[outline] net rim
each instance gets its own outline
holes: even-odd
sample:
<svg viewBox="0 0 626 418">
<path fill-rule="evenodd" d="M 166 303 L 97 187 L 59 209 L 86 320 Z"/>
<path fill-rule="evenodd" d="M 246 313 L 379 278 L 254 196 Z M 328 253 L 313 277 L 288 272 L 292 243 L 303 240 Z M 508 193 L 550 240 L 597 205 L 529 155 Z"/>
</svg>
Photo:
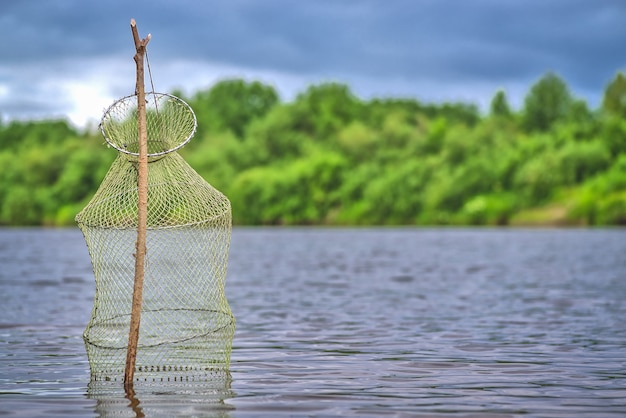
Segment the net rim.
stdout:
<svg viewBox="0 0 626 418">
<path fill-rule="evenodd" d="M 188 136 L 176 146 L 166 150 L 154 153 L 148 153 L 147 157 L 157 157 L 176 151 L 186 145 L 193 137 L 197 129 L 197 119 L 195 113 L 189 104 L 179 97 L 168 93 L 162 93 L 151 91 L 145 93 L 146 98 L 149 96 L 160 97 L 167 97 L 182 104 L 191 114 L 193 118 L 193 128 Z M 139 152 L 132 152 L 119 146 L 106 135 L 105 128 L 105 121 L 116 107 L 129 99 L 137 97 L 137 93 L 133 93 L 117 100 L 108 107 L 104 112 L 99 125 L 100 130 L 106 142 L 109 145 L 118 151 L 131 156 L 139 157 Z"/>
</svg>

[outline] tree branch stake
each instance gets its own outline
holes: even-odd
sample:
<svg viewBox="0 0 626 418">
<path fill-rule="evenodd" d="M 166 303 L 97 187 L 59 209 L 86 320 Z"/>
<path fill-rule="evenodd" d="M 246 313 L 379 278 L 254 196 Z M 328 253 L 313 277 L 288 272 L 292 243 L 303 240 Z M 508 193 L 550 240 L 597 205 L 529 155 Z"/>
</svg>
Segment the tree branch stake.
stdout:
<svg viewBox="0 0 626 418">
<path fill-rule="evenodd" d="M 138 142 L 139 146 L 138 169 L 138 219 L 135 261 L 135 272 L 131 314 L 124 383 L 125 391 L 132 390 L 133 384 L 140 324 L 143 286 L 145 270 L 147 219 L 148 180 L 148 156 L 146 121 L 146 109 L 144 83 L 144 58 L 146 47 L 151 37 L 150 33 L 145 39 L 140 39 L 135 20 L 131 19 L 130 25 L 136 50 L 134 57 L 136 65 L 136 90 L 138 105 Z"/>
</svg>

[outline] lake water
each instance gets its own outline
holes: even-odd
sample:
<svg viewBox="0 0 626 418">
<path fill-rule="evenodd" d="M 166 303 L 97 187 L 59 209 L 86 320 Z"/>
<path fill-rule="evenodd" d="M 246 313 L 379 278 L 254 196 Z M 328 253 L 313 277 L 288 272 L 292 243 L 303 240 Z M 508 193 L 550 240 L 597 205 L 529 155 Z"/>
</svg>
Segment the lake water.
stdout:
<svg viewBox="0 0 626 418">
<path fill-rule="evenodd" d="M 128 400 L 119 386 L 95 395 L 89 389 L 89 367 L 81 335 L 90 316 L 95 286 L 88 253 L 79 229 L 0 229 L 0 416 L 92 417 L 97 416 L 348 416 L 573 417 L 626 417 L 626 229 L 432 229 L 398 228 L 337 229 L 323 228 L 237 228 L 233 231 L 226 292 L 237 321 L 229 377 L 183 388 L 151 387 Z"/>
</svg>

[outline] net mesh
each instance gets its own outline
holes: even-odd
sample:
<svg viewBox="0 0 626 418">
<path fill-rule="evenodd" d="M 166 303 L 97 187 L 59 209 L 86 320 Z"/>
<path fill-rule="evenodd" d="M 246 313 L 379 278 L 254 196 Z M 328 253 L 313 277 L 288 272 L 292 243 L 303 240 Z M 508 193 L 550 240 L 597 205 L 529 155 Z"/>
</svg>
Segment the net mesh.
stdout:
<svg viewBox="0 0 626 418">
<path fill-rule="evenodd" d="M 228 371 L 235 324 L 224 290 L 231 232 L 231 209 L 228 199 L 196 173 L 175 150 L 188 141 L 195 129 L 195 116 L 185 102 L 170 95 L 153 95 L 158 101 L 147 101 L 148 141 L 149 145 L 147 247 L 140 329 L 134 380 L 157 381 L 202 380 Z M 133 292 L 138 203 L 137 183 L 138 169 L 137 148 L 136 97 L 130 96 L 120 100 L 105 112 L 101 126 L 106 139 L 119 153 L 93 198 L 77 216 L 76 221 L 83 233 L 91 257 L 96 283 L 96 291 L 91 318 L 84 332 L 84 337 L 93 380 L 122 380 L 124 373 Z"/>
</svg>

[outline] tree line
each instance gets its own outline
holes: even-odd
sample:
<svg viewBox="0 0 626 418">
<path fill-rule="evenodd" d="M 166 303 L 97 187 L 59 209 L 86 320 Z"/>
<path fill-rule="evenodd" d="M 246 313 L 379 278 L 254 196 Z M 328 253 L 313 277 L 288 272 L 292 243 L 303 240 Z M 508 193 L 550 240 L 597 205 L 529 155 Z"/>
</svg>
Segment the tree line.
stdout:
<svg viewBox="0 0 626 418">
<path fill-rule="evenodd" d="M 239 79 L 225 80 L 187 97 L 174 91 L 191 105 L 198 119 L 198 130 L 193 140 L 179 151 L 197 172 L 231 199 L 234 224 L 257 225 L 509 225 L 534 224 L 606 225 L 626 224 L 626 77 L 620 72 L 606 86 L 601 105 L 595 110 L 573 95 L 564 80 L 554 73 L 547 73 L 531 86 L 520 110 L 511 109 L 505 91 L 495 92 L 488 112 L 483 115 L 475 105 L 464 103 L 431 104 L 408 98 L 359 99 L 344 84 L 326 83 L 310 86 L 290 102 L 282 102 L 273 86 Z M 63 120 L 16 121 L 0 124 L 0 225 L 71 225 L 77 212 L 89 201 L 117 153 L 107 148 L 98 132 L 76 130 Z"/>
</svg>

